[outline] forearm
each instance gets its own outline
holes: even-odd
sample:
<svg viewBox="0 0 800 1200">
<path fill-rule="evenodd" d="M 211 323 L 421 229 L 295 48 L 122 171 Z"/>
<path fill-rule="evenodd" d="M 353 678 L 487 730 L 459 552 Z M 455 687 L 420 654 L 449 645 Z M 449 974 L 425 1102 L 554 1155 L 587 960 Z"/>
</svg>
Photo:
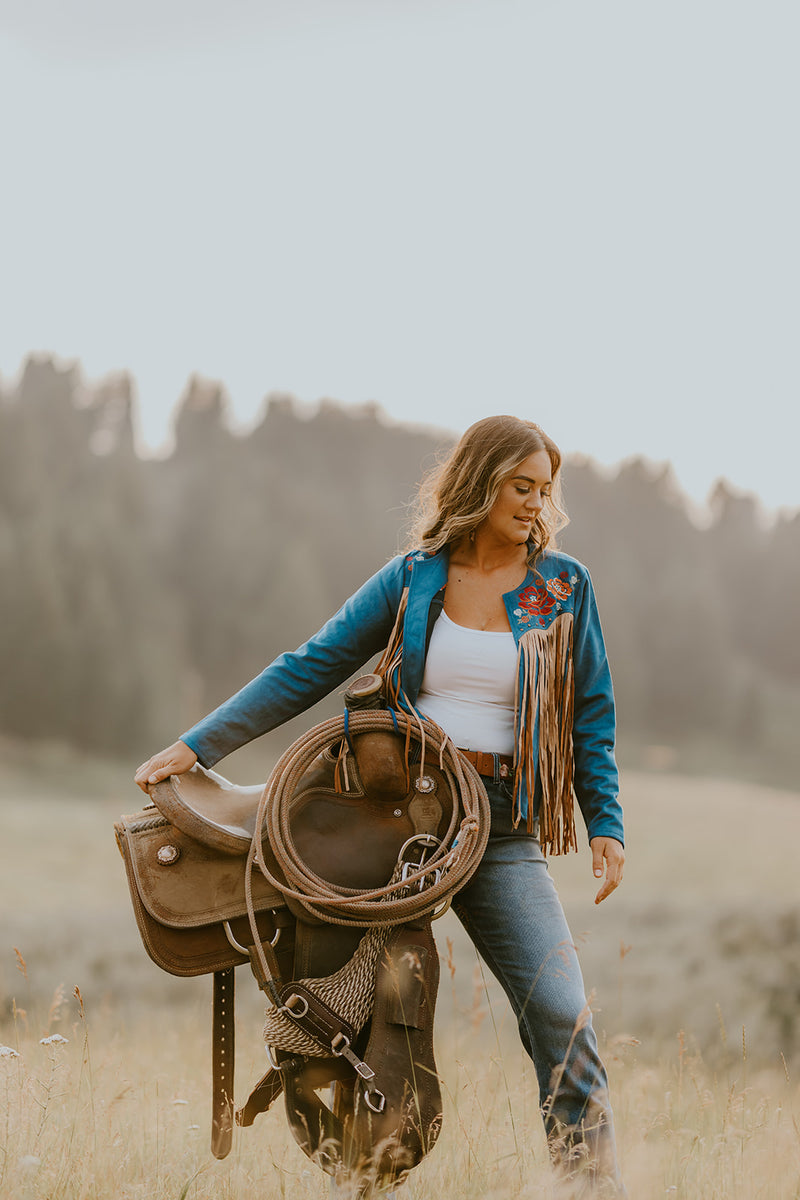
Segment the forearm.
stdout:
<svg viewBox="0 0 800 1200">
<path fill-rule="evenodd" d="M 296 651 L 283 654 L 235 694 L 181 736 L 181 740 L 194 751 L 203 766 L 212 767 L 228 754 L 303 712 L 343 683 L 371 654 L 358 654 L 357 659 L 338 656 L 326 658 L 315 652 L 312 643 L 307 643 Z"/>
<path fill-rule="evenodd" d="M 403 587 L 402 562 L 395 559 L 364 584 L 321 629 L 298 650 L 282 654 L 238 692 L 180 737 L 196 753 L 203 766 L 210 767 L 234 750 L 301 713 L 339 686 L 371 657 L 385 646 L 393 625 Z"/>
<path fill-rule="evenodd" d="M 619 799 L 619 778 L 613 743 L 600 738 L 576 748 L 574 784 L 576 796 L 587 828 L 589 840 L 595 837 L 612 837 L 624 845 L 623 811 Z"/>
<path fill-rule="evenodd" d="M 589 838 L 605 836 L 611 837 L 624 844 L 623 816 L 619 798 L 619 778 L 615 755 L 616 717 L 612 680 L 591 580 L 587 576 L 576 615 L 574 634 L 575 693 L 573 726 L 574 788 L 587 827 Z"/>
</svg>

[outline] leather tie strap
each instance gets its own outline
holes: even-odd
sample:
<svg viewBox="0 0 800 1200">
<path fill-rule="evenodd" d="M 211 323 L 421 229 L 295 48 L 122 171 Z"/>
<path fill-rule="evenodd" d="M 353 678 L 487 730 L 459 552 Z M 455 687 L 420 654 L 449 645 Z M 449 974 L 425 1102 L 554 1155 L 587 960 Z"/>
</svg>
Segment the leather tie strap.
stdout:
<svg viewBox="0 0 800 1200">
<path fill-rule="evenodd" d="M 496 776 L 502 779 L 513 779 L 514 771 L 514 763 L 513 756 L 488 752 L 459 749 L 459 753 L 470 762 L 481 776 L 488 777 L 494 780 Z"/>
<path fill-rule="evenodd" d="M 212 1081 L 212 1129 L 211 1146 L 213 1155 L 219 1159 L 226 1157 L 232 1146 L 234 1066 L 234 968 L 214 972 L 213 985 Z"/>
<path fill-rule="evenodd" d="M 325 1088 L 335 1081 L 352 1083 L 352 1067 L 342 1058 L 320 1059 L 307 1059 L 302 1056 L 285 1055 L 277 1068 L 272 1066 L 254 1087 L 247 1101 L 236 1113 L 236 1123 L 241 1126 L 251 1126 L 258 1115 L 268 1109 L 285 1088 L 285 1077 L 290 1076 L 290 1086 L 296 1086 L 292 1079 L 301 1070 L 306 1084 L 313 1089 Z"/>
</svg>

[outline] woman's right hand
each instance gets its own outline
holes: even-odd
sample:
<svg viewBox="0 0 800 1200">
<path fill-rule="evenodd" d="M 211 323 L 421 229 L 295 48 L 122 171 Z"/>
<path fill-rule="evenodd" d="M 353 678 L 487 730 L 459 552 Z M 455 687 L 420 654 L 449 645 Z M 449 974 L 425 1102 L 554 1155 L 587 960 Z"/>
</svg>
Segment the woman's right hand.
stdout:
<svg viewBox="0 0 800 1200">
<path fill-rule="evenodd" d="M 145 792 L 149 792 L 149 787 L 159 782 L 172 774 L 182 774 L 189 770 L 197 761 L 197 754 L 180 740 L 149 759 L 140 766 L 135 773 L 134 780 L 139 787 Z"/>
</svg>

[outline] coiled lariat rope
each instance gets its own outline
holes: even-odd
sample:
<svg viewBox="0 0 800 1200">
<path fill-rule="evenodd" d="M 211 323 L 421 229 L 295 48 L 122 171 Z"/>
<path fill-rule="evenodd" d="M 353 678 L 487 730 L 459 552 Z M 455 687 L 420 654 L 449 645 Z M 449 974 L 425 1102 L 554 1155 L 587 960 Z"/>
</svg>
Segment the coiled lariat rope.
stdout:
<svg viewBox="0 0 800 1200">
<path fill-rule="evenodd" d="M 371 1014 L 377 962 L 391 927 L 428 916 L 446 908 L 454 893 L 468 882 L 480 863 L 488 840 L 490 824 L 489 801 L 481 778 L 438 725 L 405 711 L 365 710 L 348 713 L 347 728 L 343 715 L 326 721 L 299 738 L 278 761 L 261 796 L 245 874 L 245 888 L 248 914 L 261 967 L 267 980 L 274 979 L 256 924 L 252 893 L 252 872 L 255 865 L 278 892 L 300 903 L 313 918 L 334 924 L 368 929 L 352 958 L 331 977 L 302 981 L 339 1013 L 358 1033 Z M 300 859 L 290 829 L 291 802 L 306 771 L 320 753 L 348 737 L 374 731 L 393 731 L 422 742 L 419 776 L 423 776 L 426 747 L 438 755 L 438 766 L 453 794 L 453 813 L 445 836 L 422 867 L 400 879 L 399 867 L 383 887 L 360 890 L 342 887 L 320 877 Z M 294 1053 L 322 1056 L 330 1053 L 330 1048 L 321 1046 L 277 1010 L 267 1013 L 266 1043 Z M 283 878 L 276 876 L 264 860 L 262 838 L 266 837 Z"/>
</svg>

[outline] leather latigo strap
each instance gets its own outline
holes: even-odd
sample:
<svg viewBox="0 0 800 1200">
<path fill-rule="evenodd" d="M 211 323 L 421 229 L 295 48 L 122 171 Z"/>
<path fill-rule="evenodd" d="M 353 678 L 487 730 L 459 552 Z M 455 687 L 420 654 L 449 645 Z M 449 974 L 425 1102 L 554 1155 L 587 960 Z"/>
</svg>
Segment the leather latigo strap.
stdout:
<svg viewBox="0 0 800 1200">
<path fill-rule="evenodd" d="M 234 967 L 214 973 L 213 981 L 212 1120 L 212 1152 L 217 1159 L 225 1158 L 230 1150 L 232 1141 L 233 1113 L 235 1029 L 234 1014 Z"/>
<path fill-rule="evenodd" d="M 495 759 L 498 763 L 500 779 L 513 778 L 514 772 L 514 763 L 513 756 L 486 752 L 460 749 L 459 753 L 475 767 L 479 775 L 494 778 L 495 774 Z"/>
</svg>

